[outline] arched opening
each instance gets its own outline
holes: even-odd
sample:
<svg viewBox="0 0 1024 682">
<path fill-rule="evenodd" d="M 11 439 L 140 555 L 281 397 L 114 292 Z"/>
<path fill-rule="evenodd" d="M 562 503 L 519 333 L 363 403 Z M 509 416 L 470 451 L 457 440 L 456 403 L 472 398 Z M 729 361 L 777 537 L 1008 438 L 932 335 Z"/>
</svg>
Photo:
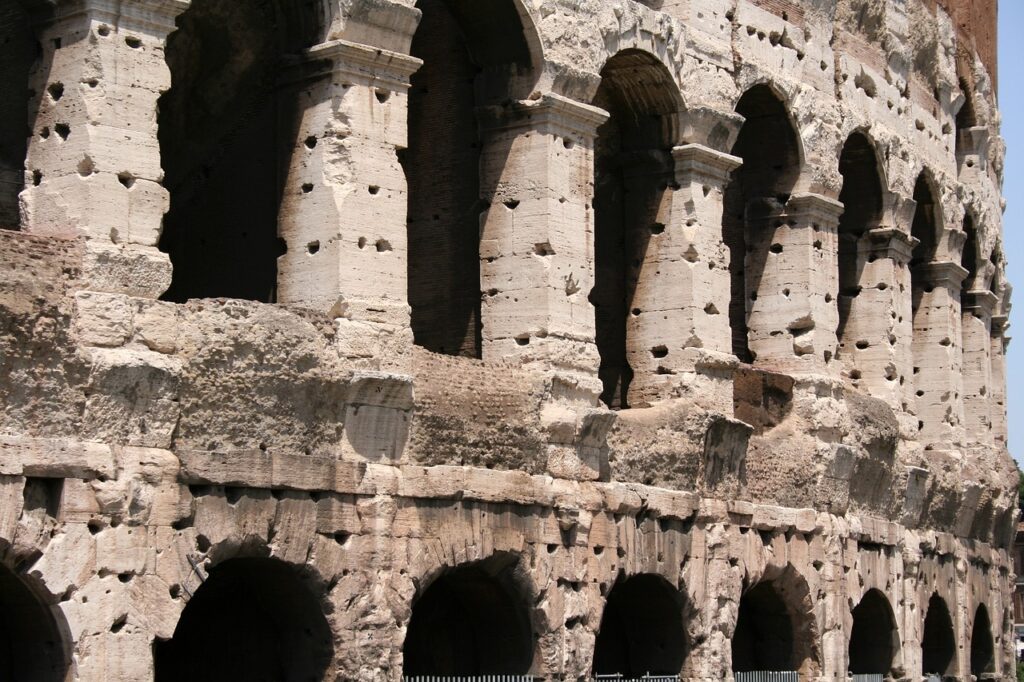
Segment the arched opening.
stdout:
<svg viewBox="0 0 1024 682">
<path fill-rule="evenodd" d="M 754 361 L 748 338 L 748 324 L 751 312 L 758 298 L 761 280 L 766 268 L 775 233 L 772 217 L 781 213 L 788 200 L 799 175 L 800 159 L 797 135 L 784 104 L 769 86 L 761 84 L 749 89 L 738 102 L 735 111 L 745 118 L 731 153 L 743 159 L 743 164 L 733 175 L 724 195 L 723 238 L 730 253 L 731 299 L 729 312 L 734 354 L 743 362 Z"/>
<path fill-rule="evenodd" d="M 659 356 L 663 349 L 650 347 L 637 331 L 644 323 L 643 315 L 662 315 L 651 289 L 654 275 L 650 266 L 657 250 L 656 235 L 664 231 L 667 218 L 662 215 L 664 195 L 674 180 L 671 151 L 677 136 L 677 116 L 682 106 L 678 88 L 665 66 L 649 53 L 631 49 L 618 52 L 605 64 L 593 104 L 609 113 L 611 117 L 599 127 L 594 156 L 595 284 L 588 298 L 595 309 L 596 340 L 601 360 L 599 374 L 603 384 L 602 401 L 611 408 L 629 408 L 629 388 L 635 371 L 648 371 L 646 358 Z"/>
<path fill-rule="evenodd" d="M 533 634 L 525 599 L 518 588 L 515 574 L 518 558 L 508 554 L 497 554 L 487 559 L 457 567 L 437 577 L 414 603 L 403 649 L 405 677 L 451 675 L 525 674 L 529 671 L 533 657 Z"/>
<path fill-rule="evenodd" d="M 966 236 L 961 258 L 961 266 L 968 272 L 963 284 L 961 294 L 963 300 L 977 285 L 976 279 L 978 275 L 979 249 L 977 234 L 973 217 L 968 213 L 964 217 L 963 228 Z"/>
<path fill-rule="evenodd" d="M 785 602 L 772 582 L 762 582 L 745 593 L 741 599 L 736 627 L 732 641 L 732 667 L 734 672 L 775 671 L 794 671 L 800 669 L 795 659 L 795 635 L 793 619 Z"/>
<path fill-rule="evenodd" d="M 63 682 L 67 674 L 69 658 L 61 628 L 55 616 L 55 610 L 42 602 L 16 573 L 4 566 L 0 566 L 0 680 L 31 680 L 41 682 Z"/>
<path fill-rule="evenodd" d="M 153 644 L 156 682 L 244 680 L 265 680 L 304 682 L 323 679 L 332 657 L 332 634 L 317 597 L 306 585 L 292 566 L 273 558 L 236 558 L 212 568 L 207 579 L 188 601 L 171 639 Z"/>
<path fill-rule="evenodd" d="M 990 619 L 985 605 L 981 604 L 976 611 L 971 636 L 971 673 L 978 680 L 994 678 L 995 668 L 995 650 Z"/>
<path fill-rule="evenodd" d="M 20 225 L 18 196 L 24 187 L 29 122 L 29 76 L 32 65 L 39 52 L 39 47 L 34 35 L 27 13 L 19 2 L 10 1 L 0 4 L 0 92 L 4 93 L 0 100 L 0 229 L 19 229 Z"/>
<path fill-rule="evenodd" d="M 299 101 L 280 94 L 278 85 L 284 58 L 317 41 L 318 26 L 312 3 L 238 2 L 231 0 L 196 0 L 177 20 L 178 29 L 168 37 L 165 53 L 173 86 L 160 98 L 158 122 L 161 159 L 170 200 L 159 245 L 169 255 L 173 266 L 173 280 L 163 299 L 179 302 L 194 298 L 225 297 L 268 302 L 276 301 L 277 260 L 284 252 L 284 242 L 278 237 L 278 216 L 283 192 L 301 190 L 282 186 L 295 140 Z"/>
<path fill-rule="evenodd" d="M 853 622 L 849 644 L 849 672 L 853 674 L 877 674 L 888 675 L 892 669 L 900 641 L 898 632 L 891 606 L 885 595 L 878 590 L 872 589 L 867 592 L 852 612 Z"/>
<path fill-rule="evenodd" d="M 608 597 L 595 644 L 593 670 L 595 676 L 621 676 L 628 679 L 651 675 L 673 676 L 680 674 L 687 652 L 687 642 L 683 619 L 683 598 L 679 590 L 674 588 L 662 577 L 650 574 L 641 574 L 616 583 Z"/>
<path fill-rule="evenodd" d="M 878 169 L 878 162 L 874 147 L 870 140 L 861 133 L 853 133 L 847 138 L 840 157 L 839 168 L 844 183 L 838 200 L 845 206 L 838 227 L 839 244 L 838 249 L 839 291 L 838 306 L 839 322 L 837 331 L 840 353 L 846 351 L 844 335 L 855 300 L 861 290 L 861 276 L 865 263 L 859 252 L 860 239 L 868 231 L 878 227 L 882 213 L 882 184 Z"/>
<path fill-rule="evenodd" d="M 916 205 L 912 226 L 912 236 L 918 241 L 913 250 L 910 264 L 913 338 L 912 343 L 914 388 L 917 399 L 918 431 L 925 431 L 926 408 L 929 397 L 927 393 L 929 387 L 927 367 L 928 357 L 933 351 L 929 343 L 930 319 L 945 312 L 944 308 L 937 310 L 930 303 L 934 289 L 932 274 L 927 266 L 935 260 L 938 240 L 936 204 L 931 185 L 923 172 L 916 181 L 913 197 Z"/>
<path fill-rule="evenodd" d="M 956 130 L 955 149 L 958 159 L 966 153 L 973 151 L 971 141 L 968 130 L 978 125 L 972 89 L 965 78 L 961 77 L 959 81 L 960 88 L 965 100 L 957 114 L 955 120 Z"/>
<path fill-rule="evenodd" d="M 482 157 L 487 141 L 477 117 L 478 108 L 516 99 L 521 82 L 532 72 L 532 56 L 519 14 L 511 0 L 483 5 L 471 0 L 417 0 L 422 17 L 412 42 L 411 54 L 424 62 L 412 76 L 408 99 L 408 147 L 399 154 L 408 184 L 408 294 L 414 343 L 434 352 L 480 358 L 482 342 L 480 264 L 481 214 L 486 208 L 481 185 L 482 164 L 504 163 L 504 159 Z"/>
<path fill-rule="evenodd" d="M 925 675 L 940 675 L 938 676 L 954 675 L 956 670 L 956 644 L 953 626 L 949 611 L 944 600 L 934 593 L 929 601 L 925 619 L 922 641 L 922 670 Z"/>
</svg>

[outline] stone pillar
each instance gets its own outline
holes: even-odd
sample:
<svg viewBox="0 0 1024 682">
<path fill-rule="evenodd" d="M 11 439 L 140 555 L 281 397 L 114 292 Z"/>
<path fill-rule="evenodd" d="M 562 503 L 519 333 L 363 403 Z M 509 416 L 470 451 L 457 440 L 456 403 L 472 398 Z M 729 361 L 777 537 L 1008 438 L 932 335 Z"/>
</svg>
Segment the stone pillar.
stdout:
<svg viewBox="0 0 1024 682">
<path fill-rule="evenodd" d="M 593 148 L 598 126 L 608 118 L 605 111 L 549 93 L 536 101 L 518 102 L 508 107 L 481 108 L 479 115 L 482 130 L 481 193 L 488 207 L 481 216 L 482 351 L 485 360 L 514 358 L 596 375 L 599 362 L 595 341 L 594 313 L 588 298 L 594 278 L 593 191 Z"/>
<path fill-rule="evenodd" d="M 60 3 L 38 28 L 42 53 L 30 76 L 31 99 L 29 115 L 30 137 L 26 162 L 26 187 L 20 198 L 23 230 L 35 234 L 85 238 L 83 273 L 86 288 L 157 298 L 170 283 L 171 268 L 168 257 L 156 249 L 163 217 L 169 205 L 169 194 L 161 185 L 163 177 L 157 133 L 157 99 L 170 85 L 170 73 L 163 56 L 166 36 L 175 29 L 174 18 L 188 7 L 188 0 L 136 0 L 116 3 L 105 0 L 74 0 Z"/>
<path fill-rule="evenodd" d="M 919 438 L 922 444 L 940 444 L 948 446 L 959 441 L 962 433 L 963 411 L 961 365 L 962 361 L 961 350 L 960 287 L 968 272 L 957 263 L 950 261 L 936 261 L 919 265 L 915 277 L 920 283 L 913 295 L 918 298 L 913 319 L 913 370 Z"/>
<path fill-rule="evenodd" d="M 988 443 L 993 443 L 992 420 L 990 402 L 992 386 L 991 329 L 991 319 L 997 300 L 994 294 L 987 290 L 968 291 L 962 298 L 962 366 L 964 421 L 967 440 Z"/>
<path fill-rule="evenodd" d="M 911 258 L 915 239 L 897 228 L 881 227 L 867 231 L 858 241 L 858 260 L 861 265 L 858 294 L 850 299 L 850 308 L 839 351 L 844 370 L 858 387 L 874 397 L 883 399 L 896 410 L 904 409 L 911 371 L 911 316 L 905 293 L 909 286 L 907 266 Z"/>
<path fill-rule="evenodd" d="M 990 358 L 991 362 L 990 379 L 990 414 L 992 429 L 992 441 L 998 445 L 1005 447 L 1007 443 L 1006 380 L 1006 351 L 1010 340 L 1005 333 L 1008 328 L 1008 317 L 1004 315 L 995 315 L 991 320 Z"/>
<path fill-rule="evenodd" d="M 408 330 L 406 220 L 407 186 L 396 152 L 407 145 L 407 94 L 410 76 L 422 63 L 416 58 L 338 39 L 309 48 L 302 63 L 293 65 L 282 87 L 284 97 L 303 106 L 290 154 L 280 212 L 279 232 L 288 247 L 278 264 L 278 301 L 314 308 L 370 329 Z"/>
<path fill-rule="evenodd" d="M 843 209 L 842 203 L 821 195 L 806 193 L 794 195 L 784 207 L 773 199 L 753 200 L 747 207 L 747 255 L 745 268 L 748 338 L 755 365 L 771 370 L 795 373 L 829 374 L 835 371 L 833 362 L 837 345 L 838 308 L 836 298 L 838 293 L 837 238 L 838 221 Z M 752 258 L 764 254 L 763 266 Z"/>
<path fill-rule="evenodd" d="M 732 171 L 742 163 L 741 159 L 698 144 L 689 144 L 673 149 L 674 166 L 660 182 L 667 187 L 658 212 L 644 237 L 647 244 L 641 270 L 642 277 L 636 288 L 627 322 L 627 358 L 634 375 L 630 388 L 630 402 L 637 404 L 666 397 L 665 386 L 677 373 L 694 369 L 695 354 L 684 352 L 692 348 L 731 357 L 731 334 L 728 312 L 730 294 L 729 255 L 722 239 L 723 192 Z"/>
</svg>

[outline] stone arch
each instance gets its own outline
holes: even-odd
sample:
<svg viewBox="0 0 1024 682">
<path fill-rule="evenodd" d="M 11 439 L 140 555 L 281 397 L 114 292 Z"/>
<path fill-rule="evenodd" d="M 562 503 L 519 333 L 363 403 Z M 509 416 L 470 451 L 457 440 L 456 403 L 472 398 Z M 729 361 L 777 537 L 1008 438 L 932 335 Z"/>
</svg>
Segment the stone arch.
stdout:
<svg viewBox="0 0 1024 682">
<path fill-rule="evenodd" d="M 436 570 L 421 585 L 413 605 L 403 647 L 403 676 L 440 675 L 525 674 L 532 665 L 535 639 L 528 606 L 530 598 L 524 589 L 517 555 L 499 551 L 485 559 Z"/>
<path fill-rule="evenodd" d="M 859 252 L 859 245 L 862 235 L 879 226 L 883 213 L 883 198 L 884 188 L 877 148 L 865 131 L 857 130 L 850 134 L 843 146 L 839 159 L 839 170 L 843 178 L 843 185 L 838 199 L 845 206 L 838 225 L 838 308 L 839 322 L 837 333 L 840 355 L 847 353 L 845 333 L 851 313 L 855 306 L 855 300 L 862 288 L 861 279 L 865 263 Z"/>
<path fill-rule="evenodd" d="M 271 302 L 276 301 L 277 261 L 286 248 L 278 235 L 278 218 L 285 191 L 308 192 L 308 188 L 282 186 L 296 141 L 300 102 L 293 91 L 279 88 L 284 61 L 323 39 L 324 12 L 320 4 L 291 2 L 239 3 L 225 0 L 195 0 L 178 19 L 178 29 L 168 37 L 165 54 L 171 74 L 171 88 L 160 98 L 158 119 L 161 160 L 171 201 L 158 246 L 169 254 L 174 268 L 172 283 L 163 298 L 180 302 L 191 298 L 226 297 Z"/>
<path fill-rule="evenodd" d="M 679 139 L 679 116 L 683 108 L 682 98 L 668 68 L 651 53 L 629 48 L 614 55 L 605 63 L 593 104 L 611 113 L 609 119 L 598 128 L 594 162 L 595 282 L 588 299 L 594 305 L 597 347 L 601 358 L 599 373 L 603 385 L 602 400 L 613 409 L 630 407 L 630 384 L 636 372 L 655 372 L 650 359 L 659 357 L 659 349 L 652 349 L 648 339 L 642 338 L 643 315 L 658 309 L 652 288 L 653 275 L 644 270 L 645 260 L 657 252 L 657 236 L 666 229 L 665 195 L 675 176 L 671 151 Z"/>
<path fill-rule="evenodd" d="M 732 672 L 773 671 L 797 671 L 803 676 L 813 677 L 821 666 L 818 659 L 817 626 L 810 593 L 806 581 L 791 564 L 781 569 L 770 567 L 758 582 L 747 585 L 741 597 L 736 625 L 732 638 Z"/>
<path fill-rule="evenodd" d="M 680 674 L 689 650 L 684 621 L 685 606 L 683 593 L 658 574 L 638 574 L 625 578 L 621 576 L 609 592 L 595 644 L 593 670 L 594 676 L 619 675 L 625 678 L 639 678 L 647 674 L 671 676 Z"/>
<path fill-rule="evenodd" d="M 943 676 L 956 674 L 957 666 L 957 644 L 952 620 L 945 600 L 934 592 L 929 600 L 925 614 L 922 638 L 922 671 L 925 675 L 936 674 Z"/>
<path fill-rule="evenodd" d="M 41 50 L 32 27 L 32 20 L 28 11 L 20 2 L 10 1 L 0 6 L 0 25 L 7 29 L 0 43 L 0 90 L 4 95 L 0 100 L 0 229 L 17 229 L 21 228 L 18 196 L 24 187 L 26 172 L 27 140 L 26 130 L 29 125 L 29 81 L 31 69 Z"/>
<path fill-rule="evenodd" d="M 511 0 L 484 5 L 466 0 L 418 0 L 416 7 L 423 13 L 411 44 L 410 54 L 424 62 L 411 78 L 408 102 L 408 147 L 399 154 L 407 180 L 408 296 L 412 314 L 411 322 L 415 343 L 432 351 L 480 358 L 482 350 L 480 247 L 480 215 L 486 210 L 487 178 L 500 174 L 504 159 L 488 151 L 488 134 L 479 115 L 482 107 L 492 107 L 527 96 L 534 85 L 538 69 L 537 40 L 532 24 L 523 26 L 530 16 Z"/>
<path fill-rule="evenodd" d="M 62 682 L 67 678 L 71 665 L 71 639 L 67 624 L 60 610 L 52 602 L 57 600 L 44 598 L 45 591 L 32 580 L 5 564 L 0 564 L 0 679 L 37 681 L 42 682 Z"/>
<path fill-rule="evenodd" d="M 974 615 L 970 643 L 970 672 L 977 680 L 994 679 L 996 671 L 996 660 L 992 626 L 986 605 L 982 603 L 977 608 Z"/>
<path fill-rule="evenodd" d="M 154 643 L 155 679 L 159 682 L 179 680 L 262 679 L 269 676 L 274 679 L 302 681 L 323 679 L 333 656 L 333 637 L 317 595 L 309 589 L 292 565 L 276 559 L 252 557 L 236 557 L 214 564 L 205 580 L 187 602 L 171 639 Z"/>
<path fill-rule="evenodd" d="M 982 260 L 980 244 L 978 237 L 977 221 L 974 212 L 969 209 L 965 211 L 962 229 L 965 234 L 965 239 L 961 255 L 961 265 L 967 272 L 961 291 L 962 298 L 970 291 L 976 289 L 982 282 L 978 280 L 982 275 L 980 268 Z"/>
<path fill-rule="evenodd" d="M 730 253 L 731 297 L 729 316 L 732 333 L 734 354 L 742 361 L 753 362 L 748 335 L 750 318 L 766 268 L 774 231 L 769 223 L 768 216 L 781 213 L 796 185 L 801 171 L 803 154 L 799 134 L 786 103 L 772 84 L 760 82 L 747 90 L 736 104 L 736 112 L 745 119 L 731 151 L 732 155 L 742 158 L 743 162 L 724 191 L 723 238 Z"/>
<path fill-rule="evenodd" d="M 878 674 L 889 675 L 896 664 L 900 646 L 900 637 L 891 605 L 887 597 L 880 590 L 872 588 L 865 592 L 857 606 L 852 609 L 852 625 L 848 647 L 848 664 L 849 672 L 855 674 Z"/>
</svg>

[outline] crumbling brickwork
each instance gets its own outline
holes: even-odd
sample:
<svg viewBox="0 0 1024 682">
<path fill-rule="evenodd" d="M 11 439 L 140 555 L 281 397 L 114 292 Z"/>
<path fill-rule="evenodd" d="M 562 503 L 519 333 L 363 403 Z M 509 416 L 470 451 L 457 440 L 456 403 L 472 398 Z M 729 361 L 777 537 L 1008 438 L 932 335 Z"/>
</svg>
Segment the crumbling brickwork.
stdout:
<svg viewBox="0 0 1024 682">
<path fill-rule="evenodd" d="M 1018 475 L 1006 448 L 1005 359 L 1010 292 L 1002 246 L 1002 143 L 995 100 L 994 3 L 759 0 L 264 0 L 17 0 L 0 6 L 0 90 L 25 93 L 0 102 L 0 328 L 0 679 L 48 680 L 300 679 L 397 682 L 404 676 L 510 674 L 553 680 L 657 674 L 698 682 L 757 672 L 792 672 L 803 682 L 873 674 L 885 679 L 1015 679 L 1011 603 Z"/>
</svg>

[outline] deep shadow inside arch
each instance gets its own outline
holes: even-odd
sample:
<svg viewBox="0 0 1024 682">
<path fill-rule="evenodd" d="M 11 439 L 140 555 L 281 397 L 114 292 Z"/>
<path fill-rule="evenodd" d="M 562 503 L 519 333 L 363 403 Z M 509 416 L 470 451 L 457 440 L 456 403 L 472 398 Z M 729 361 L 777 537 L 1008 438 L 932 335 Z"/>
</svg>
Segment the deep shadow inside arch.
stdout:
<svg viewBox="0 0 1024 682">
<path fill-rule="evenodd" d="M 16 573 L 6 567 L 0 566 L 0 680 L 29 680 L 41 682 L 64 682 L 69 662 L 62 632 L 55 617 L 53 609 L 42 602 Z"/>
<path fill-rule="evenodd" d="M 849 645 L 849 671 L 854 674 L 889 674 L 899 645 L 899 637 L 891 607 L 887 598 L 878 590 L 872 589 L 867 592 L 852 612 L 853 623 Z"/>
<path fill-rule="evenodd" d="M 982 676 L 995 674 L 995 654 L 991 623 L 986 606 L 982 603 L 976 611 L 971 636 L 971 674 L 978 679 L 989 679 Z"/>
<path fill-rule="evenodd" d="M 533 654 L 533 636 L 525 601 L 516 586 L 514 574 L 518 558 L 505 554 L 497 554 L 483 561 L 460 566 L 438 577 L 415 602 L 403 649 L 405 676 L 448 675 L 526 674 L 531 666 Z"/>
<path fill-rule="evenodd" d="M 178 29 L 167 38 L 166 55 L 173 87 L 160 98 L 158 119 L 161 160 L 165 175 L 163 183 L 170 193 L 170 209 L 165 217 L 159 248 L 168 253 L 174 268 L 172 282 L 163 299 L 179 302 L 194 298 L 225 297 L 270 302 L 276 300 L 277 258 L 284 253 L 284 242 L 278 238 L 278 217 L 283 181 L 295 139 L 300 102 L 280 94 L 278 86 L 283 58 L 315 42 L 319 36 L 314 4 L 282 1 L 240 2 L 233 0 L 196 0 L 177 20 Z"/>
<path fill-rule="evenodd" d="M 792 618 L 784 601 L 771 582 L 762 582 L 744 594 L 741 599 L 737 623 L 732 642 L 733 672 L 770 671 L 788 671 L 798 669 L 794 664 L 794 628 Z"/>
<path fill-rule="evenodd" d="M 319 601 L 290 565 L 273 559 L 240 558 L 230 560 L 212 569 L 208 578 L 190 599 L 180 618 L 172 639 L 154 644 L 155 679 L 159 682 L 234 681 L 312 682 L 322 679 L 332 656 L 332 635 Z"/>
<path fill-rule="evenodd" d="M 649 673 L 653 675 L 679 675 L 687 654 L 687 643 L 683 620 L 683 596 L 659 575 L 641 574 L 617 583 L 610 592 L 595 644 L 593 671 L 595 675 L 621 675 L 627 678 L 640 677 Z"/>
<path fill-rule="evenodd" d="M 29 76 L 31 67 L 40 50 L 31 27 L 28 15 L 19 2 L 9 0 L 0 4 L 0 29 L 0 53 L 0 115 L 0 229 L 19 229 L 20 225 L 18 196 L 24 187 L 25 167 L 29 122 Z"/>
<path fill-rule="evenodd" d="M 743 362 L 754 361 L 748 342 L 748 318 L 756 298 L 774 235 L 774 229 L 762 229 L 763 218 L 785 206 L 799 176 L 800 159 L 797 135 L 784 104 L 768 85 L 753 86 L 739 100 L 735 111 L 745 118 L 731 153 L 743 159 L 743 164 L 735 171 L 723 197 L 723 239 L 730 253 L 731 296 L 729 312 L 734 354 Z"/>
<path fill-rule="evenodd" d="M 948 609 L 944 600 L 935 593 L 929 600 L 924 626 L 922 641 L 922 670 L 925 675 L 936 674 L 942 676 L 955 674 L 956 653 L 956 644 L 952 621 Z"/>
<path fill-rule="evenodd" d="M 595 148 L 594 218 L 595 222 L 595 283 L 588 297 L 595 309 L 596 342 L 601 359 L 599 373 L 604 388 L 600 399 L 611 408 L 629 408 L 629 388 L 634 371 L 629 358 L 636 353 L 651 353 L 630 330 L 642 315 L 660 315 L 656 310 L 645 310 L 634 302 L 647 297 L 653 274 L 645 272 L 645 258 L 652 235 L 666 229 L 659 212 L 665 191 L 674 181 L 671 151 L 677 136 L 677 115 L 682 106 L 678 88 L 667 68 L 651 54 L 631 49 L 618 52 L 605 64 L 593 104 L 609 112 L 610 118 L 599 128 Z"/>
<path fill-rule="evenodd" d="M 860 278 L 865 264 L 859 255 L 858 247 L 861 237 L 870 230 L 878 227 L 882 212 L 882 186 L 874 147 L 865 135 L 856 132 L 847 139 L 840 156 L 839 169 L 844 181 L 839 199 L 844 205 L 838 228 L 839 245 L 838 249 L 839 287 L 838 307 L 839 321 L 837 332 L 841 354 L 845 348 L 844 333 L 848 322 L 853 301 L 861 291 Z"/>
</svg>

